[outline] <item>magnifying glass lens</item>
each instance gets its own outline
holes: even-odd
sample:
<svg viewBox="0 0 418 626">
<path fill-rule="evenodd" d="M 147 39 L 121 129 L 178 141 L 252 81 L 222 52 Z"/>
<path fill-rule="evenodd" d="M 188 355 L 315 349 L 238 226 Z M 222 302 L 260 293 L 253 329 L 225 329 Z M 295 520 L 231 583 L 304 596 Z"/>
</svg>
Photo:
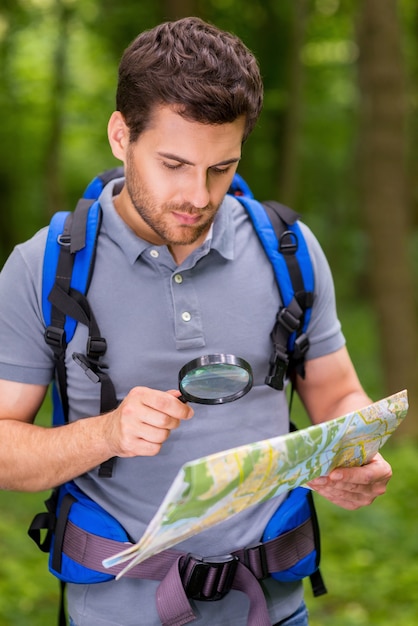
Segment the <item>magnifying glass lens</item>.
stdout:
<svg viewBox="0 0 418 626">
<path fill-rule="evenodd" d="M 179 374 L 179 386 L 185 400 L 205 404 L 219 404 L 236 400 L 251 389 L 253 377 L 250 365 L 245 361 L 233 355 L 224 355 L 208 355 L 189 362 L 182 368 Z"/>
<path fill-rule="evenodd" d="M 249 372 L 239 367 L 221 364 L 209 365 L 205 367 L 193 370 L 184 377 L 182 383 L 184 389 L 189 393 L 200 398 L 213 399 L 230 396 L 242 391 L 247 385 L 249 381 Z"/>
</svg>

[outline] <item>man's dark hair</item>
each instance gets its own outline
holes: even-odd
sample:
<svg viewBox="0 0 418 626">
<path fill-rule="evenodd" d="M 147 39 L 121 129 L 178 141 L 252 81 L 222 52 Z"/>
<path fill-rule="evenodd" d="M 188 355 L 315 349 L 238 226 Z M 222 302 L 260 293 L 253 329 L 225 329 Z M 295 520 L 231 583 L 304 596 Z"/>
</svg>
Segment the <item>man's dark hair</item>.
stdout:
<svg viewBox="0 0 418 626">
<path fill-rule="evenodd" d="M 217 28 L 195 17 L 190 17 L 171 22 L 167 22 L 140 34 L 124 52 L 119 68 L 119 76 L 115 108 L 121 112 L 130 131 L 130 142 L 135 141 L 139 135 L 149 124 L 155 107 L 161 105 L 173 105 L 181 116 L 189 120 L 209 124 L 231 123 L 241 116 L 246 116 L 244 139 L 251 133 L 261 111 L 263 96 L 263 86 L 257 62 L 254 56 L 238 37 Z"/>
</svg>

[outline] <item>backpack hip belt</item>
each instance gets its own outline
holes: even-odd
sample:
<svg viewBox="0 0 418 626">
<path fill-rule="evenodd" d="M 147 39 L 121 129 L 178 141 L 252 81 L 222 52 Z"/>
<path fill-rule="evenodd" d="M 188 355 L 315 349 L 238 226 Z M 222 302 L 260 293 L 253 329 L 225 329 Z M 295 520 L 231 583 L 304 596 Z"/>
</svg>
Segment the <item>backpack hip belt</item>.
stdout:
<svg viewBox="0 0 418 626">
<path fill-rule="evenodd" d="M 205 557 L 184 553 L 170 549 L 156 555 L 137 565 L 126 573 L 126 577 L 161 581 L 156 594 L 157 609 L 163 626 L 179 626 L 193 621 L 196 617 L 188 599 L 208 601 L 220 600 L 232 589 L 238 590 L 247 594 L 250 600 L 248 626 L 271 626 L 264 594 L 258 582 L 274 572 L 287 569 L 314 549 L 314 541 L 312 523 L 309 519 L 298 527 L 275 539 L 233 552 L 223 556 Z M 109 570 L 102 565 L 103 560 L 113 555 L 126 545 L 118 541 L 107 539 L 88 532 L 67 521 L 63 542 L 63 552 L 73 560 L 90 569 L 116 575 L 123 569 L 123 565 L 115 566 Z"/>
</svg>

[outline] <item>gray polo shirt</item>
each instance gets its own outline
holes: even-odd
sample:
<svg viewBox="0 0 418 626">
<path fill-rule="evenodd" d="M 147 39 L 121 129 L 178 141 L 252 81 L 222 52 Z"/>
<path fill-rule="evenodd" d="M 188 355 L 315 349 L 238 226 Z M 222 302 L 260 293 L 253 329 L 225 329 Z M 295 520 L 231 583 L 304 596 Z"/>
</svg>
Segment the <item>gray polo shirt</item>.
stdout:
<svg viewBox="0 0 418 626">
<path fill-rule="evenodd" d="M 156 511 L 179 468 L 186 461 L 221 450 L 284 433 L 288 431 L 288 412 L 285 394 L 268 388 L 264 383 L 271 351 L 270 334 L 280 302 L 273 272 L 243 206 L 233 198 L 226 197 L 219 210 L 212 230 L 205 243 L 177 267 L 166 246 L 155 246 L 137 237 L 120 218 L 113 206 L 112 195 L 121 183 L 113 180 L 102 193 L 103 222 L 98 243 L 95 268 L 89 292 L 89 301 L 108 346 L 106 360 L 119 400 L 133 387 L 139 385 L 165 390 L 176 388 L 178 370 L 189 360 L 203 354 L 224 352 L 238 355 L 250 362 L 254 373 L 254 387 L 246 396 L 235 403 L 217 406 L 194 405 L 195 417 L 174 431 L 158 456 L 117 459 L 112 479 L 100 479 L 93 470 L 77 480 L 80 487 L 119 520 L 133 539 L 138 540 Z M 48 384 L 53 376 L 52 352 L 43 340 L 44 325 L 41 309 L 42 262 L 46 233 L 45 228 L 27 242 L 16 247 L 0 275 L 0 378 L 28 383 Z M 77 626 L 158 625 L 159 621 L 153 599 L 158 583 L 151 581 L 122 580 L 94 585 L 68 585 L 69 612 Z M 344 340 L 336 314 L 332 279 L 328 265 L 317 241 L 307 227 L 302 226 L 313 260 L 315 275 L 315 301 L 308 331 L 310 342 L 308 358 L 313 359 L 335 351 L 344 345 Z M 178 545 L 178 549 L 203 555 L 223 554 L 258 541 L 279 500 L 275 499 L 242 512 L 233 518 Z M 80 324 L 67 351 L 70 421 L 98 414 L 100 390 L 71 359 L 72 352 L 84 352 L 87 332 Z M 247 597 L 232 590 L 221 602 L 198 603 L 199 624 L 245 626 L 247 618 Z M 285 584 L 269 579 L 264 584 L 273 623 L 291 614 L 302 600 L 302 584 Z"/>
</svg>

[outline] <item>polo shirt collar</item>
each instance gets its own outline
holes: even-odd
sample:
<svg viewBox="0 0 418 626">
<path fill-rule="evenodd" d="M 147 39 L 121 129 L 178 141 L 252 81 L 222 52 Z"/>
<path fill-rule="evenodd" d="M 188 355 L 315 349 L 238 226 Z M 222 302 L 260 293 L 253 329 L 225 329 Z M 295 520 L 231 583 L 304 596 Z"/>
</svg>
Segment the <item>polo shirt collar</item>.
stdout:
<svg viewBox="0 0 418 626">
<path fill-rule="evenodd" d="M 110 181 L 104 188 L 99 198 L 103 213 L 102 229 L 124 252 L 132 265 L 147 250 L 155 245 L 138 237 L 119 215 L 115 208 L 112 197 L 119 192 L 124 181 L 123 177 Z M 206 240 L 201 246 L 203 254 L 207 253 L 211 250 L 215 250 L 227 260 L 232 260 L 234 256 L 234 228 L 232 216 L 232 205 L 236 200 L 226 195 L 218 211 L 211 229 Z"/>
</svg>

